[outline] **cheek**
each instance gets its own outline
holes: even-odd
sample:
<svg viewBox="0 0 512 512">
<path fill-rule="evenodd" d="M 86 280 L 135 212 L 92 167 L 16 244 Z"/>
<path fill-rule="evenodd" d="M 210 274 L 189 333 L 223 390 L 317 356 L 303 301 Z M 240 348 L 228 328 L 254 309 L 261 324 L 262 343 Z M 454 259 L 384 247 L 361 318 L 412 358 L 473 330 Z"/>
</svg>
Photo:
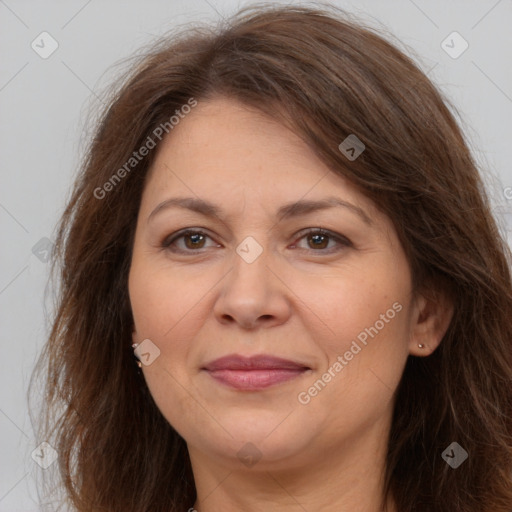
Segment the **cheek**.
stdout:
<svg viewBox="0 0 512 512">
<path fill-rule="evenodd" d="M 325 321 L 329 323 L 329 329 L 322 329 L 322 334 L 313 338 L 319 351 L 324 355 L 322 366 L 298 389 L 294 399 L 302 413 L 303 422 L 314 417 L 322 426 L 326 436 L 333 439 L 353 435 L 391 415 L 393 397 L 402 375 L 408 355 L 407 344 L 407 316 L 403 295 L 390 295 L 388 287 L 380 290 L 370 286 L 371 293 L 366 296 L 361 289 L 351 298 L 350 294 L 337 294 L 340 306 L 324 303 Z"/>
<path fill-rule="evenodd" d="M 317 416 L 326 412 L 335 426 L 348 421 L 345 413 L 353 413 L 353 420 L 362 421 L 365 416 L 376 418 L 385 411 L 400 380 L 408 354 L 408 314 L 410 290 L 407 272 L 399 271 L 390 265 L 374 265 L 370 271 L 355 271 L 320 283 L 306 291 L 306 286 L 297 292 L 304 298 L 305 305 L 314 312 L 310 325 L 317 325 L 310 333 L 318 349 L 324 354 L 323 365 L 303 388 L 300 403 L 308 402 L 308 409 Z M 341 408 L 331 408 L 334 403 Z"/>
<path fill-rule="evenodd" d="M 138 336 L 153 339 L 162 343 L 191 324 L 191 320 L 197 313 L 201 301 L 213 284 L 209 284 L 208 276 L 204 275 L 195 277 L 188 272 L 186 276 L 177 268 L 164 267 L 148 262 L 139 263 L 135 261 L 130 271 L 129 286 L 130 300 Z"/>
<path fill-rule="evenodd" d="M 324 278 L 317 276 L 313 279 L 309 277 L 295 278 L 293 291 L 304 305 L 303 311 L 309 318 L 306 322 L 312 330 L 317 331 L 311 333 L 317 343 L 321 344 L 329 355 L 341 354 L 350 349 L 351 342 L 358 339 L 362 345 L 372 339 L 387 339 L 387 345 L 403 343 L 406 336 L 406 310 L 409 293 L 409 284 L 405 276 L 401 278 L 397 272 L 390 272 L 387 265 L 375 266 L 370 270 L 352 268 L 350 272 L 344 272 Z"/>
<path fill-rule="evenodd" d="M 152 364 L 142 368 L 147 385 L 159 408 L 166 417 L 174 426 L 186 409 L 190 407 L 190 394 L 194 394 L 192 358 L 191 354 L 196 348 L 192 340 L 200 338 L 199 332 L 205 320 L 205 311 L 211 311 L 211 307 L 205 307 L 208 297 L 208 291 L 213 288 L 217 280 L 203 272 L 184 272 L 178 268 L 172 268 L 168 265 L 163 266 L 161 262 L 156 263 L 142 259 L 133 261 L 129 279 L 129 290 L 136 331 L 135 337 L 138 343 L 145 339 L 150 339 L 158 348 L 159 354 Z"/>
<path fill-rule="evenodd" d="M 193 385 L 189 380 L 186 363 L 191 340 L 195 336 L 193 319 L 194 315 L 193 305 L 200 300 L 190 293 L 191 286 L 184 286 L 183 278 L 175 270 L 159 268 L 134 259 L 129 278 L 129 291 L 136 331 L 136 341 L 140 343 L 143 339 L 150 339 L 158 348 L 159 354 L 150 365 L 143 365 L 142 370 L 147 386 L 158 408 L 169 423 L 182 435 L 187 431 L 187 425 L 192 421 L 200 424 L 205 421 L 190 404 L 190 394 L 194 395 Z"/>
</svg>

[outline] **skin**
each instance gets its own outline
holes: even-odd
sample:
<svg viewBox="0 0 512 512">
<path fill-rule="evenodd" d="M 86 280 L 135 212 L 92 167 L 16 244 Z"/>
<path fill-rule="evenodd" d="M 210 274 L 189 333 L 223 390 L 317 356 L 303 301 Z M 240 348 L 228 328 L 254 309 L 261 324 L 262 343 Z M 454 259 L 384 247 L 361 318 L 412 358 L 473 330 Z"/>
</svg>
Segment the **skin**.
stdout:
<svg viewBox="0 0 512 512">
<path fill-rule="evenodd" d="M 194 508 L 200 512 L 227 511 L 336 511 L 380 512 L 384 465 L 395 391 L 409 355 L 427 356 L 438 346 L 451 318 L 451 305 L 442 297 L 435 303 L 412 290 L 410 269 L 392 223 L 375 205 L 349 182 L 328 169 L 299 137 L 272 119 L 233 100 L 221 97 L 199 103 L 164 139 L 146 182 L 139 213 L 129 279 L 129 293 L 135 322 L 133 344 L 149 339 L 161 352 L 142 367 L 144 377 L 161 413 L 187 442 L 198 495 Z M 311 370 L 289 381 L 258 391 L 240 391 L 221 384 L 200 368 L 211 360 L 231 354 L 269 354 L 304 363 Z M 335 207 L 284 220 L 275 216 L 277 208 L 292 201 L 321 199 L 333 195 L 361 209 L 372 222 L 368 224 L 350 207 Z M 221 220 L 177 207 L 163 209 L 148 221 L 151 212 L 165 199 L 180 196 L 200 198 L 214 203 L 223 210 Z M 332 377 L 334 363 L 349 350 L 359 334 L 382 318 L 395 302 L 402 307 L 366 345 Z M 236 252 L 236 248 L 250 235 L 264 251 L 250 264 Z M 306 404 L 298 402 L 298 394 L 309 389 L 331 367 L 331 380 Z M 167 249 L 161 243 L 183 228 L 201 228 L 208 237 L 182 237 Z M 321 227 L 334 233 L 315 242 L 304 230 Z M 237 453 L 250 454 L 249 442 L 260 458 L 249 467 Z M 389 499 L 389 511 L 397 510 Z"/>
</svg>

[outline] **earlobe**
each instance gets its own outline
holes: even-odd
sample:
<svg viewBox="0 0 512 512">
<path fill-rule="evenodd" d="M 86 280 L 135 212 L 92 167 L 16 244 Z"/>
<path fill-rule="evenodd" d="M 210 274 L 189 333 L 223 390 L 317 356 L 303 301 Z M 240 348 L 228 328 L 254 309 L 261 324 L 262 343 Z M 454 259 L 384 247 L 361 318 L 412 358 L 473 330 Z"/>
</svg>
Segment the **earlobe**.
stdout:
<svg viewBox="0 0 512 512">
<path fill-rule="evenodd" d="M 454 307 L 452 302 L 446 293 L 440 292 L 427 294 L 418 294 L 414 301 L 412 318 L 411 333 L 409 344 L 409 350 L 411 355 L 422 357 L 430 355 L 436 350 L 447 331 L 453 316 Z"/>
</svg>

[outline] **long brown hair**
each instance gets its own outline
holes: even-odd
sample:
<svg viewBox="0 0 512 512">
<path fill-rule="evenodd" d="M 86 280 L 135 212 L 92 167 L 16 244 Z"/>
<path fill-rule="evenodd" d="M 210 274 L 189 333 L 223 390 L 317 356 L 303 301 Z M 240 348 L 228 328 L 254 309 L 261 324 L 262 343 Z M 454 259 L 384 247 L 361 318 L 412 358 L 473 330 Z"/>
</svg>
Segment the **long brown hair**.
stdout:
<svg viewBox="0 0 512 512">
<path fill-rule="evenodd" d="M 147 51 L 115 90 L 99 124 L 57 231 L 54 264 L 60 280 L 57 308 L 48 339 L 34 373 L 43 372 L 47 384 L 38 435 L 57 449 L 59 473 L 70 504 L 79 511 L 170 512 L 193 506 L 196 495 L 186 444 L 157 409 L 143 378 L 137 373 L 131 346 L 133 322 L 127 284 L 135 226 L 146 174 L 154 160 L 156 149 L 127 166 L 133 156 L 163 124 L 170 131 L 169 117 L 192 99 L 199 102 L 222 95 L 259 109 L 291 127 L 333 171 L 355 183 L 393 222 L 411 266 L 414 288 L 447 292 L 454 302 L 454 317 L 438 349 L 427 358 L 410 357 L 397 391 L 386 465 L 386 495 L 392 495 L 400 512 L 510 512 L 512 505 L 512 291 L 509 248 L 499 234 L 475 160 L 446 100 L 412 60 L 375 30 L 353 20 L 343 10 L 327 5 L 313 7 L 252 5 L 218 26 L 186 27 Z M 441 453 L 454 441 L 467 451 L 468 459 L 455 470 L 444 461 Z M 358 159 L 349 162 L 338 146 L 351 133 L 367 146 Z"/>
</svg>

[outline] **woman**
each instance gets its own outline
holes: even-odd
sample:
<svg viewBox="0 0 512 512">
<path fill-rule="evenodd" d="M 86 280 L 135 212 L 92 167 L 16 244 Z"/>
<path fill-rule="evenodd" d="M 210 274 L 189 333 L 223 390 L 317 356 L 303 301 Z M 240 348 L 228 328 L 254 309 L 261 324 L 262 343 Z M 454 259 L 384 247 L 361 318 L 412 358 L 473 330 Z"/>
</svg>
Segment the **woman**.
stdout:
<svg viewBox="0 0 512 512">
<path fill-rule="evenodd" d="M 460 130 L 440 94 L 412 61 L 373 30 L 352 22 L 337 8 L 267 7 L 245 8 L 222 28 L 189 30 L 161 43 L 137 65 L 116 92 L 100 124 L 60 226 L 57 243 L 61 282 L 59 308 L 40 365 L 47 361 L 47 400 L 41 437 L 55 447 L 69 504 L 79 511 L 152 511 L 285 510 L 373 512 L 463 511 L 508 512 L 512 509 L 512 353 L 510 252 L 497 230 L 479 174 Z"/>
</svg>

